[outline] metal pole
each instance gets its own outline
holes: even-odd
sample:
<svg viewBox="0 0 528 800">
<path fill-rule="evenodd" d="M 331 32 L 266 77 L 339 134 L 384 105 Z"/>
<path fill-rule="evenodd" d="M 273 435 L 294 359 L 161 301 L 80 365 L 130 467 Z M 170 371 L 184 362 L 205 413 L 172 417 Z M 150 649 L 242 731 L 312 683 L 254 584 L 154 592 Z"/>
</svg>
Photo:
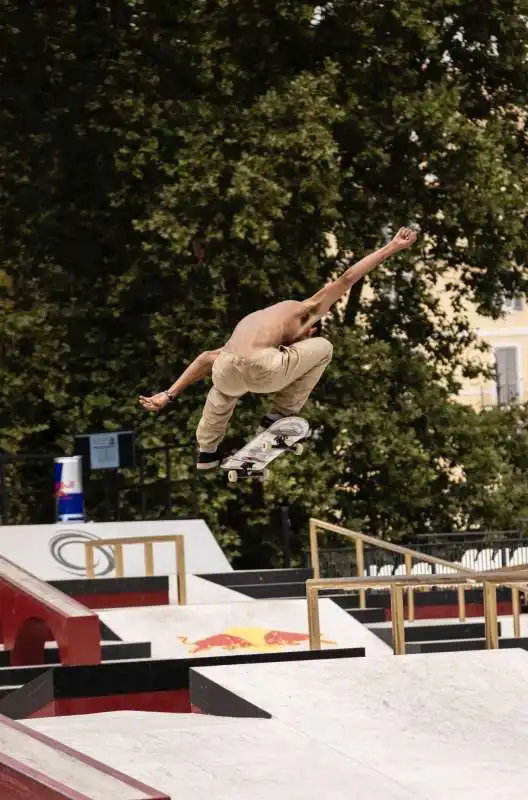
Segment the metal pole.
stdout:
<svg viewBox="0 0 528 800">
<path fill-rule="evenodd" d="M 520 638 L 521 634 L 520 615 L 520 590 L 516 588 L 512 588 L 511 592 L 514 635 L 516 638 Z"/>
<path fill-rule="evenodd" d="M 486 649 L 498 649 L 499 645 L 498 636 L 497 602 L 496 593 L 496 585 L 485 581 L 483 590 L 484 594 L 485 628 L 486 638 Z"/>
<path fill-rule="evenodd" d="M 178 535 L 175 540 L 176 556 L 176 567 L 177 583 L 178 605 L 186 605 L 187 602 L 186 587 L 185 556 L 184 547 L 184 536 Z"/>
<path fill-rule="evenodd" d="M 148 576 L 153 576 L 154 572 L 154 564 L 153 543 L 152 541 L 144 543 L 145 574 Z"/>
<path fill-rule="evenodd" d="M 405 655 L 406 650 L 405 643 L 404 614 L 403 589 L 399 586 L 393 585 L 391 588 L 391 612 L 392 624 L 393 650 L 395 655 Z"/>
<path fill-rule="evenodd" d="M 320 578 L 320 567 L 318 547 L 318 538 L 316 524 L 314 520 L 310 518 L 309 527 L 309 531 L 310 551 L 313 576 L 316 579 Z"/>
<path fill-rule="evenodd" d="M 466 621 L 466 615 L 465 592 L 465 587 L 460 585 L 457 589 L 458 599 L 458 603 L 459 621 L 462 622 Z"/>
<path fill-rule="evenodd" d="M 358 577 L 364 578 L 365 572 L 364 549 L 364 542 L 356 538 L 355 542 L 356 556 L 356 569 Z M 366 589 L 359 589 L 359 603 L 361 610 L 366 608 Z"/>
<path fill-rule="evenodd" d="M 119 544 L 114 545 L 115 561 L 115 571 L 116 577 L 124 577 L 124 567 L 123 548 L 122 544 L 118 543 Z"/>
<path fill-rule="evenodd" d="M 415 600 L 414 591 L 413 587 L 408 587 L 408 618 L 409 622 L 415 622 Z M 405 563 L 406 575 L 411 576 L 412 574 L 412 556 L 409 554 L 405 554 Z"/>
<path fill-rule="evenodd" d="M 85 556 L 86 574 L 88 578 L 94 578 L 95 574 L 95 566 L 94 551 L 94 547 L 92 542 L 85 542 L 84 545 Z"/>
<path fill-rule="evenodd" d="M 356 570 L 358 578 L 365 578 L 365 549 L 361 539 L 356 539 Z M 367 589 L 359 589 L 359 608 L 367 608 Z"/>
<path fill-rule="evenodd" d="M 315 586 L 310 586 L 307 582 L 307 587 L 306 591 L 307 595 L 308 620 L 309 636 L 309 644 L 310 650 L 321 650 L 321 642 L 320 625 L 318 601 L 318 588 Z"/>
</svg>

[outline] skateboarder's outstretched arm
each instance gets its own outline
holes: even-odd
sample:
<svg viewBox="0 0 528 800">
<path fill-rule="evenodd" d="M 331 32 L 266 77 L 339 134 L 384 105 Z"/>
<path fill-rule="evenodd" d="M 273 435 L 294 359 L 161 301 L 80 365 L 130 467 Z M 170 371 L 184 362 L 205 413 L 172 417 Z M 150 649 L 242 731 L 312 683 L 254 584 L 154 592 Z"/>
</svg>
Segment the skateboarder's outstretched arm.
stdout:
<svg viewBox="0 0 528 800">
<path fill-rule="evenodd" d="M 330 309 L 352 286 L 386 259 L 409 247 L 416 241 L 417 233 L 412 228 L 401 228 L 393 239 L 388 244 L 369 254 L 345 271 L 339 278 L 325 286 L 309 299 L 303 302 L 308 307 L 311 317 L 308 324 L 312 325 L 324 316 Z"/>
<path fill-rule="evenodd" d="M 194 360 L 171 386 L 168 390 L 156 394 L 150 397 L 139 396 L 139 401 L 143 408 L 149 411 L 158 412 L 164 408 L 167 404 L 188 387 L 194 383 L 210 374 L 214 363 L 223 348 L 219 348 L 211 351 L 206 351 L 197 356 Z"/>
</svg>

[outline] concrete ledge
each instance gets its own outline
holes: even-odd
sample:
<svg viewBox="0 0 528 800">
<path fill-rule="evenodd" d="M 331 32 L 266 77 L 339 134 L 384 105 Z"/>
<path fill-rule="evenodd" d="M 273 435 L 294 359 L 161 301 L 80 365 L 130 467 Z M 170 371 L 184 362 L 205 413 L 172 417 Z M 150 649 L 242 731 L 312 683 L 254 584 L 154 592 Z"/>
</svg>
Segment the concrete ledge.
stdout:
<svg viewBox="0 0 528 800">
<path fill-rule="evenodd" d="M 200 574 L 199 577 L 228 588 L 238 588 L 243 586 L 261 584 L 275 584 L 304 583 L 308 579 L 313 577 L 313 571 L 308 568 L 286 568 L 282 569 L 256 570 L 239 570 L 223 573 Z"/>
<path fill-rule="evenodd" d="M 45 641 L 57 641 L 61 662 L 67 664 L 97 664 L 101 661 L 100 642 L 100 628 L 98 616 L 76 601 L 0 555 L 0 638 L 9 654 L 11 666 L 43 663 Z"/>
<path fill-rule="evenodd" d="M 151 658 L 151 644 L 148 642 L 125 642 L 120 641 L 116 642 L 103 643 L 101 646 L 101 655 L 102 661 L 108 661 L 140 659 L 147 659 Z M 58 666 L 60 663 L 60 654 L 57 647 L 54 646 L 45 648 L 42 666 Z M 6 668 L 10 666 L 9 661 L 9 652 L 0 649 L 0 668 Z"/>
<path fill-rule="evenodd" d="M 486 650 L 486 641 L 483 639 L 449 640 L 442 640 L 423 642 L 412 642 L 406 648 L 407 654 L 473 651 Z M 499 649 L 517 649 L 528 650 L 528 638 L 499 639 Z"/>
<path fill-rule="evenodd" d="M 167 605 L 169 601 L 169 576 L 138 576 L 140 577 L 79 579 L 50 581 L 49 585 L 69 596 L 74 598 L 90 609 L 100 609 L 160 605 Z"/>
<path fill-rule="evenodd" d="M 0 699 L 0 713 L 11 719 L 21 719 L 36 716 L 50 716 L 111 711 L 123 708 L 137 708 L 140 698 L 142 710 L 190 711 L 189 692 L 189 673 L 192 668 L 201 666 L 239 664 L 257 664 L 288 661 L 308 661 L 365 658 L 365 647 L 313 651 L 308 650 L 246 654 L 242 655 L 196 656 L 191 658 L 170 660 L 149 660 L 106 662 L 96 666 L 49 668 L 0 669 L 0 683 L 5 686 L 22 685 Z"/>
<path fill-rule="evenodd" d="M 405 625 L 405 643 L 417 642 L 419 643 L 439 641 L 485 639 L 485 623 L 443 623 L 438 624 L 423 625 L 417 624 Z M 392 644 L 392 623 L 373 623 L 368 626 L 371 632 L 377 635 L 380 639 L 388 644 Z M 500 621 L 497 628 L 499 637 L 503 634 Z"/>
</svg>

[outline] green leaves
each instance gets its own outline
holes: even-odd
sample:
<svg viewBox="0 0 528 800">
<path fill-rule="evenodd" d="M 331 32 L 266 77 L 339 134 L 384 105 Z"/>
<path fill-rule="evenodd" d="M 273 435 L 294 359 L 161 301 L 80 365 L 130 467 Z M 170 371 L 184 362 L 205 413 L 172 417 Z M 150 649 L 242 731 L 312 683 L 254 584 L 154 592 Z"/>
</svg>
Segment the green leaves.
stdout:
<svg viewBox="0 0 528 800">
<path fill-rule="evenodd" d="M 333 0 L 314 14 L 314 4 L 287 0 L 177 4 L 135 2 L 67 4 L 43 12 L 33 1 L 7 3 L 0 38 L 0 68 L 6 89 L 0 115 L 3 133 L 0 148 L 2 219 L 0 279 L 0 446 L 8 452 L 70 450 L 76 431 L 135 428 L 144 447 L 176 438 L 188 447 L 182 475 L 191 470 L 194 431 L 207 385 L 192 387 L 164 416 L 150 417 L 138 407 L 137 395 L 165 387 L 199 351 L 222 345 L 242 315 L 282 299 L 311 296 L 335 271 L 335 262 L 325 256 L 325 232 L 334 231 L 341 246 L 358 254 L 381 243 L 385 230 L 416 220 L 423 228 L 422 248 L 387 263 L 352 294 L 348 306 L 325 325 L 335 345 L 335 358 L 306 410 L 319 435 L 304 457 L 279 460 L 268 485 L 226 486 L 221 476 L 201 476 L 198 493 L 204 514 L 239 565 L 280 561 L 277 515 L 281 505 L 290 505 L 299 558 L 310 513 L 355 523 L 374 533 L 395 537 L 464 525 L 516 525 L 526 506 L 524 484 L 525 446 L 514 433 L 525 423 L 513 414 L 478 414 L 451 401 L 462 374 L 475 376 L 479 369 L 468 349 L 476 344 L 465 318 L 464 301 L 474 298 L 484 314 L 497 315 L 504 294 L 526 293 L 525 201 L 528 175 L 525 131 L 519 115 L 527 92 L 526 33 L 522 2 L 488 2 L 485 14 L 458 0 L 449 3 L 405 1 L 397 5 Z M 264 399 L 246 396 L 239 404 L 225 445 L 232 449 L 253 433 Z M 172 513 L 189 514 L 194 499 L 175 491 Z M 162 455 L 147 467 L 158 492 L 164 468 Z M 131 493 L 121 513 L 138 514 Z M 156 514 L 165 506 L 156 499 L 149 508 Z"/>
</svg>

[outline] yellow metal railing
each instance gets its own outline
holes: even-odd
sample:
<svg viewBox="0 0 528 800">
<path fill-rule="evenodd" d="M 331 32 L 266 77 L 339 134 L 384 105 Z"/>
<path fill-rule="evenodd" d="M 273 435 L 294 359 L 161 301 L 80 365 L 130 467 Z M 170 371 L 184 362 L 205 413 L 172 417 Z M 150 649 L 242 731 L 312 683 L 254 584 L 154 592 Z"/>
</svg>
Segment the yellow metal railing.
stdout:
<svg viewBox="0 0 528 800">
<path fill-rule="evenodd" d="M 115 577 L 124 577 L 124 546 L 142 544 L 144 548 L 144 566 L 146 575 L 151 577 L 154 573 L 154 544 L 170 542 L 175 544 L 177 595 L 178 605 L 185 605 L 187 601 L 185 567 L 185 559 L 184 536 L 180 535 L 144 536 L 121 538 L 91 540 L 84 543 L 85 555 L 85 564 L 87 577 L 95 578 L 95 550 L 103 546 L 113 547 L 115 564 Z"/>
<path fill-rule="evenodd" d="M 528 566 L 522 575 L 518 571 L 477 573 L 471 578 L 458 575 L 395 577 L 389 578 L 348 578 L 308 579 L 306 585 L 310 650 L 321 650 L 321 639 L 319 609 L 319 591 L 323 589 L 360 590 L 389 588 L 391 595 L 391 609 L 393 650 L 395 655 L 404 655 L 406 651 L 404 617 L 404 591 L 410 588 L 431 588 L 439 584 L 465 588 L 483 587 L 486 649 L 495 649 L 499 648 L 497 600 L 496 593 L 497 586 L 503 584 L 505 577 L 512 586 L 512 599 L 515 637 L 520 638 L 520 604 L 513 601 L 513 592 L 516 591 L 518 596 L 519 584 L 528 582 Z"/>
<path fill-rule="evenodd" d="M 397 554 L 403 555 L 407 578 L 412 576 L 413 563 L 417 561 L 441 567 L 443 571 L 448 569 L 449 573 L 435 574 L 435 584 L 424 583 L 418 587 L 411 583 L 407 589 L 407 617 L 410 622 L 415 620 L 414 592 L 416 588 L 427 589 L 433 586 L 449 585 L 451 583 L 443 579 L 454 572 L 460 576 L 472 577 L 482 574 L 458 564 L 371 536 L 334 524 L 311 518 L 309 524 L 310 555 L 314 579 L 320 579 L 319 541 L 318 536 L 320 531 L 331 532 L 351 539 L 355 542 L 356 558 L 356 572 L 358 578 L 364 578 L 365 568 L 364 547 L 368 545 Z M 461 580 L 456 584 L 459 621 L 466 621 L 465 591 L 467 587 Z M 372 588 L 357 585 L 356 589 L 359 593 L 360 608 L 366 608 L 366 588 Z M 505 580 L 504 585 L 513 588 L 512 603 L 519 603 L 519 586 L 512 586 Z M 506 573 L 510 570 L 526 570 L 528 577 L 528 565 L 523 565 L 513 568 L 504 568 L 492 571 L 495 573 Z M 520 588 L 528 589 L 526 582 Z"/>
</svg>

